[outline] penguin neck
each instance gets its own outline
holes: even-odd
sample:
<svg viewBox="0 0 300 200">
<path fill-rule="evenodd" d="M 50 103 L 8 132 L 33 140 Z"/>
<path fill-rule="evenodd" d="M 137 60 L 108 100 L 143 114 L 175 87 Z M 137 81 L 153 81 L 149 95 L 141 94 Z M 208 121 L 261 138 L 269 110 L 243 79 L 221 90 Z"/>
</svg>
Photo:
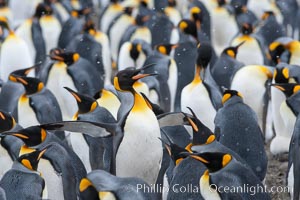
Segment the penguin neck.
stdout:
<svg viewBox="0 0 300 200">
<path fill-rule="evenodd" d="M 212 188 L 211 187 L 209 172 L 207 169 L 202 176 L 201 176 L 199 185 L 200 185 L 201 194 L 204 198 L 205 199 L 210 199 L 221 200 L 220 196 L 217 191 Z"/>
<path fill-rule="evenodd" d="M 202 79 L 200 74 L 201 72 L 201 66 L 197 65 L 196 66 L 194 78 L 192 82 L 192 84 L 198 84 L 202 82 Z"/>
<path fill-rule="evenodd" d="M 59 68 L 66 68 L 67 66 L 63 61 L 59 61 L 55 63 L 55 66 Z"/>
<path fill-rule="evenodd" d="M 145 100 L 139 93 L 134 90 L 133 89 L 132 93 L 134 96 L 134 102 L 133 106 L 131 110 L 133 112 L 142 112 L 149 108 L 148 105 Z"/>
</svg>

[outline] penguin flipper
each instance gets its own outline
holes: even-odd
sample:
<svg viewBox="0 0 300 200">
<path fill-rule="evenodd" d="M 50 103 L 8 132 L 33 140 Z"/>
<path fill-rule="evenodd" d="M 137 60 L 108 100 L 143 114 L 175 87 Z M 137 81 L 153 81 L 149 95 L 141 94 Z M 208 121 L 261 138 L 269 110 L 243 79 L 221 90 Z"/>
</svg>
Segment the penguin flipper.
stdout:
<svg viewBox="0 0 300 200">
<path fill-rule="evenodd" d="M 172 113 L 168 113 L 162 114 L 158 116 L 157 117 L 159 124 L 160 128 L 162 128 L 168 126 L 185 125 L 189 125 L 188 121 L 186 120 L 186 116 L 181 112 L 170 112 Z M 188 114 L 187 115 L 192 118 L 194 117 Z"/>
<path fill-rule="evenodd" d="M 47 130 L 53 130 L 68 131 L 82 133 L 86 134 L 93 137 L 108 137 L 114 135 L 114 131 L 116 127 L 116 124 L 112 124 L 98 123 L 86 121 L 64 121 L 60 122 L 45 124 L 39 126 Z"/>
</svg>

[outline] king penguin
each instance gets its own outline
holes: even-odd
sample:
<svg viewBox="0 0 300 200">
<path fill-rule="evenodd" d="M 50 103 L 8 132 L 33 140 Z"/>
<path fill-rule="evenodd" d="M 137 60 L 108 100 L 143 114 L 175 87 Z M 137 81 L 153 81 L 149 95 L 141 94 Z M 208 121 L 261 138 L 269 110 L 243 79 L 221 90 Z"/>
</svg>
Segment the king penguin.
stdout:
<svg viewBox="0 0 300 200">
<path fill-rule="evenodd" d="M 220 143 L 221 143 L 231 149 L 237 153 L 248 163 L 258 176 L 260 180 L 263 180 L 266 174 L 268 160 L 264 146 L 263 134 L 258 124 L 256 115 L 252 109 L 244 103 L 240 93 L 234 90 L 226 90 L 223 95 L 223 107 L 219 109 L 215 119 L 215 132 Z"/>
<path fill-rule="evenodd" d="M 246 185 L 252 187 L 258 187 L 265 188 L 261 182 L 255 174 L 247 167 L 243 165 L 228 153 L 218 152 L 211 153 L 199 153 L 191 154 L 190 157 L 204 164 L 208 168 L 201 177 L 199 181 L 200 192 L 204 199 L 214 199 L 218 200 L 225 199 L 248 199 L 255 198 L 265 200 L 271 199 L 267 191 L 263 190 L 254 194 L 248 191 L 238 192 L 236 188 L 243 187 Z M 226 192 L 219 190 L 224 187 L 227 187 L 236 189 L 232 192 Z"/>
<path fill-rule="evenodd" d="M 14 71 L 20 69 L 20 66 L 32 66 L 33 64 L 33 60 L 29 52 L 29 49 L 27 45 L 24 40 L 17 36 L 9 26 L 7 21 L 8 20 L 2 17 L 0 19 L 1 26 L 2 26 L 9 31 L 9 35 L 6 37 L 4 42 L 2 43 L 0 55 L 0 78 L 5 81 L 7 81 L 9 74 Z M 17 58 L 19 59 L 14 59 L 11 55 L 21 55 Z"/>
<path fill-rule="evenodd" d="M 123 93 L 126 92 L 130 92 L 134 97 L 134 101 L 132 106 L 126 108 L 130 110 L 124 117 L 124 126 L 123 124 L 124 135 L 122 141 L 119 146 L 116 156 L 116 165 L 117 167 L 116 172 L 117 176 L 124 177 L 132 176 L 139 177 L 146 181 L 149 184 L 155 184 L 159 171 L 163 153 L 162 146 L 158 138 L 160 135 L 160 131 L 158 122 L 153 112 L 149 107 L 143 97 L 133 89 L 132 85 L 139 79 L 150 75 L 148 74 L 139 74 L 141 69 L 136 70 L 132 68 L 129 68 L 119 72 L 114 79 L 114 85 L 117 90 Z"/>
<path fill-rule="evenodd" d="M 201 45 L 201 43 L 198 47 L 198 55 L 195 69 L 195 73 L 193 81 L 191 83 L 184 87 L 181 93 L 181 110 L 185 112 L 189 112 L 186 107 L 191 107 L 194 111 L 199 119 L 207 126 L 212 130 L 215 128 L 214 123 L 214 119 L 217 111 L 221 106 L 221 95 L 217 89 L 213 90 L 203 79 L 205 70 L 211 59 L 212 55 L 212 49 L 210 45 L 205 44 Z"/>
<path fill-rule="evenodd" d="M 256 113 L 259 126 L 265 135 L 271 129 L 271 125 L 267 123 L 267 119 L 269 107 L 269 101 L 270 97 L 269 92 L 269 84 L 271 83 L 273 75 L 272 68 L 266 66 L 256 65 L 248 65 L 241 68 L 236 72 L 232 78 L 230 89 L 235 90 L 240 92 L 243 96 L 244 103 L 248 105 Z"/>
<path fill-rule="evenodd" d="M 3 177 L 0 182 L 0 186 L 5 190 L 6 195 L 8 199 L 24 199 L 35 198 L 33 199 L 47 198 L 43 194 L 45 186 L 45 182 L 44 180 L 37 171 L 38 164 L 41 157 L 45 153 L 46 149 L 42 150 L 38 150 L 31 153 L 20 156 L 14 163 L 11 168 Z"/>
</svg>

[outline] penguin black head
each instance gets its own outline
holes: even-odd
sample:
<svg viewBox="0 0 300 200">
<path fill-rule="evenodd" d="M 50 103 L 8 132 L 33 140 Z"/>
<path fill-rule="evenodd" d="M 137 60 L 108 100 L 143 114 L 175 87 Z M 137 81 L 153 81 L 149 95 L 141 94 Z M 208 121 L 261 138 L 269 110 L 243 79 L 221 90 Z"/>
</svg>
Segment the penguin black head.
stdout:
<svg viewBox="0 0 300 200">
<path fill-rule="evenodd" d="M 91 33 L 91 31 L 94 32 L 96 32 L 95 23 L 94 24 L 93 20 L 89 19 L 87 19 L 84 24 L 83 29 L 83 31 L 87 33 Z"/>
<path fill-rule="evenodd" d="M 274 73 L 273 77 L 275 81 L 275 83 L 288 83 L 289 81 L 289 68 L 285 67 L 282 68 L 276 67 L 275 71 L 274 69 Z"/>
<path fill-rule="evenodd" d="M 20 156 L 17 160 L 19 162 L 24 166 L 30 170 L 37 171 L 38 165 L 40 159 L 46 151 L 46 149 L 42 150 L 37 150 L 31 153 Z"/>
<path fill-rule="evenodd" d="M 130 16 L 131 16 L 133 11 L 133 7 L 125 7 L 123 11 L 124 13 L 125 14 L 126 14 Z"/>
<path fill-rule="evenodd" d="M 140 6 L 147 8 L 148 6 L 148 0 L 140 0 Z"/>
<path fill-rule="evenodd" d="M 7 6 L 7 1 L 5 0 L 0 0 L 0 8 L 8 7 Z"/>
<path fill-rule="evenodd" d="M 244 35 L 249 35 L 253 33 L 254 29 L 253 25 L 249 23 L 243 23 L 241 29 L 241 33 Z"/>
<path fill-rule="evenodd" d="M 88 8 L 83 8 L 79 10 L 75 10 L 75 9 L 71 11 L 71 16 L 75 18 L 80 18 L 81 16 L 85 16 L 91 13 L 92 9 L 91 11 L 91 8 L 90 8 L 86 7 Z"/>
<path fill-rule="evenodd" d="M 9 114 L 3 111 L 0 111 L 0 133 L 11 130 L 12 129 L 13 129 L 16 124 L 15 119 Z"/>
<path fill-rule="evenodd" d="M 194 20 L 194 21 L 198 21 L 202 22 L 202 13 L 200 8 L 195 6 L 196 7 L 192 7 L 190 10 L 190 18 Z"/>
<path fill-rule="evenodd" d="M 71 65 L 79 60 L 80 56 L 78 53 L 74 52 L 65 52 L 61 49 L 57 48 L 50 50 L 50 58 L 53 60 L 64 62 L 67 66 Z"/>
<path fill-rule="evenodd" d="M 243 5 L 242 2 L 236 1 L 235 2 L 231 1 L 231 5 L 232 5 L 235 11 L 235 14 L 238 15 L 244 13 L 246 13 L 248 11 L 246 5 Z"/>
<path fill-rule="evenodd" d="M 11 30 L 9 25 L 8 20 L 6 17 L 2 16 L 0 16 L 0 26 L 6 29 L 11 33 L 13 33 L 13 30 Z"/>
<path fill-rule="evenodd" d="M 142 51 L 142 45 L 138 43 L 130 43 L 129 50 L 130 56 L 135 62 L 139 56 L 139 55 Z"/>
<path fill-rule="evenodd" d="M 132 91 L 133 89 L 133 84 L 138 80 L 145 77 L 153 75 L 157 75 L 155 74 L 139 74 L 142 70 L 146 68 L 147 67 L 144 67 L 140 69 L 135 69 L 134 67 L 131 67 L 127 68 L 118 72 L 116 76 L 114 78 L 114 86 L 116 90 L 123 91 Z"/>
<path fill-rule="evenodd" d="M 35 12 L 34 17 L 39 19 L 40 18 L 45 15 L 51 15 L 53 14 L 53 10 L 52 9 L 48 4 L 44 3 L 39 3 L 36 8 Z"/>
<path fill-rule="evenodd" d="M 83 198 L 81 199 L 85 199 L 98 200 L 99 199 L 98 192 L 90 180 L 86 178 L 82 178 L 84 179 L 81 179 L 79 186 L 80 196 Z"/>
<path fill-rule="evenodd" d="M 81 114 L 82 114 L 94 111 L 98 105 L 97 101 L 91 97 L 87 95 L 78 93 L 67 87 L 63 87 L 69 92 L 70 92 L 75 99 L 77 103 L 79 110 L 78 108 L 78 113 Z"/>
<path fill-rule="evenodd" d="M 217 0 L 218 6 L 221 7 L 227 4 L 226 0 Z"/>
<path fill-rule="evenodd" d="M 188 120 L 189 124 L 192 126 L 193 132 L 193 136 L 192 145 L 200 145 L 209 144 L 215 141 L 215 136 L 210 129 L 203 124 L 197 117 L 191 108 L 188 107 L 193 116 L 193 118 L 191 118 L 186 114 L 184 112 L 186 120 Z"/>
<path fill-rule="evenodd" d="M 211 59 L 212 55 L 213 49 L 210 43 L 208 42 L 202 42 L 204 43 L 199 43 L 197 49 L 197 62 L 196 60 L 197 65 L 202 67 L 205 68 L 207 67 Z"/>
<path fill-rule="evenodd" d="M 47 135 L 47 134 L 46 130 L 38 126 L 32 126 L 25 129 L 19 130 L 16 132 L 6 132 L 2 133 L 2 136 L 11 135 L 20 138 L 26 145 L 30 147 L 35 146 L 40 144 L 46 139 Z"/>
<path fill-rule="evenodd" d="M 280 57 L 286 50 L 285 46 L 279 42 L 276 41 L 272 43 L 269 46 L 269 51 L 271 58 L 272 61 L 276 64 L 280 63 Z"/>
<path fill-rule="evenodd" d="M 265 11 L 261 18 L 262 20 L 266 20 L 267 19 L 271 16 L 274 16 L 275 15 L 273 11 Z"/>
<path fill-rule="evenodd" d="M 277 84 L 272 84 L 272 86 L 273 86 L 280 90 L 284 93 L 287 98 L 298 92 L 300 89 L 300 83 L 275 83 Z"/>
<path fill-rule="evenodd" d="M 20 83 L 24 86 L 26 93 L 26 95 L 31 95 L 40 92 L 44 87 L 44 86 L 43 82 L 36 78 L 30 77 L 22 77 L 11 75 L 10 74 L 9 79 L 12 81 Z"/>
<path fill-rule="evenodd" d="M 161 140 L 167 151 L 169 156 L 171 157 L 174 162 L 174 164 L 178 165 L 183 159 L 187 157 L 189 152 L 191 153 L 193 152 L 189 149 L 185 149 L 172 142 L 168 135 L 165 133 L 163 129 L 161 129 L 162 131 L 162 133 L 165 139 L 159 138 Z"/>
<path fill-rule="evenodd" d="M 225 54 L 235 59 L 237 55 L 239 47 L 243 45 L 246 41 L 244 41 L 242 42 L 236 46 L 234 47 L 228 47 L 223 50 L 222 54 Z"/>
<path fill-rule="evenodd" d="M 243 98 L 240 92 L 239 92 L 235 90 L 226 90 L 223 94 L 222 102 L 223 104 L 228 101 L 228 100 L 234 96 L 239 96 L 237 97 Z"/>
<path fill-rule="evenodd" d="M 177 3 L 176 0 L 168 0 L 168 6 L 171 7 L 176 7 Z"/>
<path fill-rule="evenodd" d="M 150 18 L 150 16 L 146 15 L 144 15 L 138 14 L 135 19 L 135 24 L 138 26 L 144 26 L 145 22 L 147 22 Z"/>
<path fill-rule="evenodd" d="M 192 35 L 197 41 L 198 36 L 197 31 L 197 27 L 195 22 L 191 20 L 187 19 L 183 19 L 178 23 L 178 27 L 180 31 L 186 34 Z"/>
<path fill-rule="evenodd" d="M 160 44 L 156 46 L 155 49 L 159 52 L 164 55 L 170 55 L 171 51 L 179 46 L 176 44 Z"/>
<path fill-rule="evenodd" d="M 189 156 L 201 162 L 207 167 L 209 172 L 211 173 L 216 172 L 222 169 L 228 165 L 232 159 L 232 156 L 229 154 L 218 152 L 208 152 L 204 153 L 200 153 L 192 154 Z"/>
</svg>

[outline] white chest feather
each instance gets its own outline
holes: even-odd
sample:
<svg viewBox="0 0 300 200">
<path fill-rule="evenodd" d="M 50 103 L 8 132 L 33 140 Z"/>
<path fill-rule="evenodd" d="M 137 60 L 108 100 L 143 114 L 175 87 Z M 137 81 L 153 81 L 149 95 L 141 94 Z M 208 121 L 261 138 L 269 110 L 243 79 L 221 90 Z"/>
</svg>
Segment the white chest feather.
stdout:
<svg viewBox="0 0 300 200">
<path fill-rule="evenodd" d="M 178 72 L 176 63 L 172 58 L 171 63 L 171 64 L 169 68 L 169 74 L 168 85 L 170 90 L 171 102 L 171 111 L 175 110 L 174 109 L 174 105 L 176 92 L 177 88 L 178 76 Z"/>
<path fill-rule="evenodd" d="M 195 113 L 200 120 L 211 130 L 214 130 L 214 120 L 216 113 L 216 111 L 212 103 L 208 92 L 205 87 L 202 83 L 192 83 L 188 85 L 182 90 L 181 97 L 181 110 L 184 112 L 190 113 L 190 111 L 186 108 L 188 107 L 192 108 Z"/>
<path fill-rule="evenodd" d="M 294 183 L 294 168 L 293 164 L 292 164 L 289 170 L 288 174 L 287 183 L 288 181 L 287 185 L 289 188 L 290 193 L 291 197 L 291 199 L 293 199 L 293 195 Z"/>
<path fill-rule="evenodd" d="M 18 104 L 18 122 L 21 126 L 26 127 L 27 127 L 40 124 L 37 119 L 36 115 L 33 109 L 30 105 L 29 98 L 24 96 L 20 98 Z"/>
<path fill-rule="evenodd" d="M 74 151 L 76 153 L 83 163 L 88 173 L 89 172 L 91 171 L 91 167 L 89 157 L 89 147 L 86 142 L 82 134 L 76 133 L 71 133 L 70 135 L 70 139 L 72 147 L 72 148 Z"/>
<path fill-rule="evenodd" d="M 106 34 L 110 24 L 115 17 L 121 12 L 122 12 L 122 7 L 119 5 L 114 5 L 112 6 L 111 6 L 107 9 L 105 13 L 102 17 L 101 22 L 101 28 L 100 26 L 101 31 L 105 32 Z"/>
<path fill-rule="evenodd" d="M 236 59 L 241 62 L 242 62 L 246 65 L 254 65 L 252 64 L 259 65 L 263 65 L 264 63 L 264 58 L 258 42 L 257 41 L 257 40 L 251 37 L 243 37 L 243 36 L 233 40 L 232 45 L 232 46 L 236 46 L 242 42 L 245 41 L 247 41 L 239 48 L 238 53 Z"/>
<path fill-rule="evenodd" d="M 25 67 L 32 66 L 33 64 L 32 56 L 30 55 L 28 45 L 24 42 L 25 41 L 16 35 L 12 34 L 7 37 L 2 45 L 1 49 L 0 58 L 0 78 L 4 80 L 5 81 L 7 81 L 8 77 L 11 72 Z M 18 59 L 14 56 L 11 55 L 18 55 Z"/>
<path fill-rule="evenodd" d="M 66 69 L 66 65 L 63 63 L 55 63 L 50 71 L 48 78 L 47 85 L 47 86 L 55 96 L 56 97 L 61 109 L 64 121 L 65 120 L 70 120 L 77 110 L 77 104 L 73 96 L 62 87 L 68 87 L 75 91 L 77 91 L 72 79 L 67 73 Z"/>
<path fill-rule="evenodd" d="M 287 137 L 291 137 L 293 133 L 294 128 L 296 120 L 296 117 L 289 106 L 287 105 L 286 101 L 283 101 L 280 107 L 280 114 L 284 122 L 287 132 Z"/>
<path fill-rule="evenodd" d="M 40 22 L 43 33 L 43 37 L 45 41 L 46 45 L 46 51 L 47 53 L 51 51 L 50 50 L 56 47 L 57 47 L 58 41 L 59 36 L 61 31 L 61 26 L 58 20 L 53 16 L 43 16 L 45 17 L 41 17 Z"/>
<path fill-rule="evenodd" d="M 152 40 L 152 38 L 150 30 L 146 27 L 140 27 L 142 28 L 138 28 L 132 36 L 131 35 L 130 41 L 132 41 L 136 39 L 140 39 L 144 40 L 148 43 L 151 44 Z"/>
<path fill-rule="evenodd" d="M 203 175 L 200 180 L 200 189 L 202 197 L 206 200 L 221 200 L 220 196 L 217 191 L 212 188 L 207 176 Z"/>
<path fill-rule="evenodd" d="M 62 179 L 62 175 L 57 173 L 49 161 L 45 159 L 42 159 L 39 161 L 38 170 L 41 174 L 42 178 L 44 178 L 45 182 L 45 187 L 43 195 L 43 198 L 52 199 L 64 199 L 63 192 L 63 186 Z"/>
<path fill-rule="evenodd" d="M 7 151 L 0 145 L 0 164 L 1 162 L 0 171 L 0 181 L 2 177 L 8 170 L 10 170 L 13 164 L 13 162 Z"/>
<path fill-rule="evenodd" d="M 143 109 L 145 110 L 134 112 L 130 112 L 127 118 L 124 130 L 124 136 L 119 148 L 116 158 L 117 176 L 126 177 L 134 176 L 141 178 L 150 184 L 154 184 L 157 178 L 162 158 L 162 147 L 161 143 L 158 138 L 160 135 L 160 131 L 158 123 L 156 118 L 153 112 L 149 109 Z"/>
</svg>

